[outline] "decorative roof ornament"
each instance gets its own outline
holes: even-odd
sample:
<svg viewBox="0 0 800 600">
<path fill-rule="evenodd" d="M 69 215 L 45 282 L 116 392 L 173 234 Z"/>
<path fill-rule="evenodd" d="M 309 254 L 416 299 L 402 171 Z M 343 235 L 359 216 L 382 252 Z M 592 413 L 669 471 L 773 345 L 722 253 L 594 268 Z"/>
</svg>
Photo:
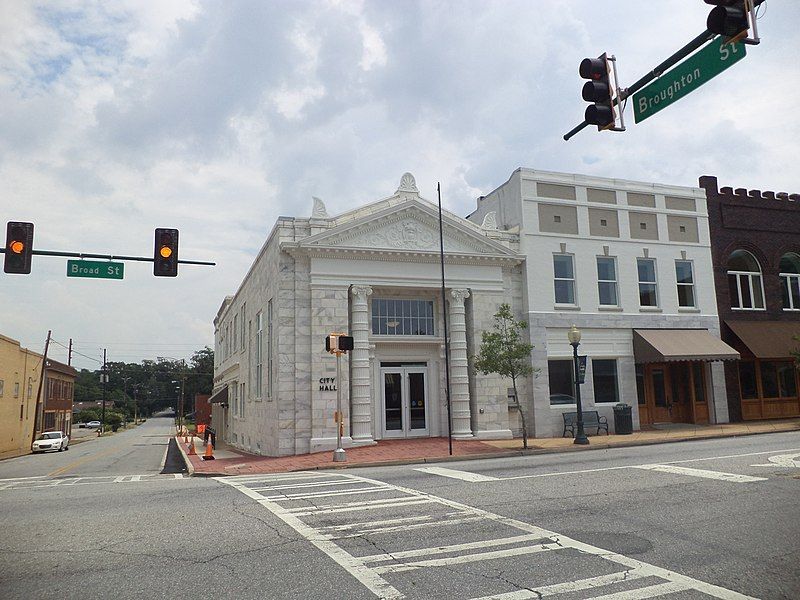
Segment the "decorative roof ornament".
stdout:
<svg viewBox="0 0 800 600">
<path fill-rule="evenodd" d="M 496 211 L 489 211 L 484 217 L 481 227 L 485 229 L 495 230 L 498 228 L 497 223 L 496 215 Z"/>
<path fill-rule="evenodd" d="M 324 202 L 320 198 L 312 196 L 313 202 L 313 207 L 311 217 L 313 219 L 328 219 L 329 217 Z"/>
<path fill-rule="evenodd" d="M 411 173 L 407 172 L 403 174 L 401 179 L 400 184 L 396 192 L 403 192 L 419 194 L 419 190 L 418 190 L 414 176 Z"/>
</svg>

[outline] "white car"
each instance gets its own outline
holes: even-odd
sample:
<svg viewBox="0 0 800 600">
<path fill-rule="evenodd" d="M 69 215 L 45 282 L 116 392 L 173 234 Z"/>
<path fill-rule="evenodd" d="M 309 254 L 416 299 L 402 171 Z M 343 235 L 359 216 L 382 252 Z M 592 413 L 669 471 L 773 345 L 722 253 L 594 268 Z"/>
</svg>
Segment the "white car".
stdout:
<svg viewBox="0 0 800 600">
<path fill-rule="evenodd" d="M 94 428 L 98 428 L 101 426 L 101 422 L 96 420 L 94 421 L 90 421 L 86 423 L 86 427 L 94 429 Z"/>
<path fill-rule="evenodd" d="M 44 432 L 38 435 L 32 446 L 32 450 L 34 453 L 39 452 L 45 452 L 51 450 L 63 451 L 68 450 L 69 438 L 68 436 L 59 431 L 51 431 L 47 432 Z"/>
</svg>

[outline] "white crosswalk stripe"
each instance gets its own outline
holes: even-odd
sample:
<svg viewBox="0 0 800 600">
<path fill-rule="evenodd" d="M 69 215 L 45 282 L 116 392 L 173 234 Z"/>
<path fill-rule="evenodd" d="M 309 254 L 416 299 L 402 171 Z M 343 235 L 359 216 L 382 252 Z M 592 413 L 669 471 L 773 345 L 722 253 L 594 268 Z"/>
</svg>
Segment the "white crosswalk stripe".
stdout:
<svg viewBox="0 0 800 600">
<path fill-rule="evenodd" d="M 610 600 L 637 600 L 692 590 L 708 596 L 728 600 L 746 600 L 748 596 L 582 542 L 540 527 L 419 491 L 346 473 L 316 474 L 305 476 L 222 477 L 217 480 L 236 489 L 256 501 L 330 557 L 379 598 L 420 597 L 420 578 L 439 569 L 452 570 L 489 561 L 513 561 L 518 568 L 519 561 L 569 553 L 573 559 L 606 561 L 615 572 L 520 589 L 508 593 L 507 588 L 495 595 L 480 596 L 480 600 L 521 600 L 587 591 L 595 598 Z M 425 530 L 426 545 L 419 547 L 400 547 L 400 539 L 419 540 L 403 536 L 407 531 Z M 366 542 L 369 547 L 385 550 L 376 554 L 358 554 L 352 541 Z M 354 494 L 379 494 L 391 494 L 388 498 L 349 500 Z M 488 531 L 496 532 L 509 529 L 513 534 L 484 539 Z M 470 534 L 473 528 L 476 533 L 462 543 L 452 543 L 460 534 Z M 380 510 L 381 518 L 373 520 L 368 515 Z M 413 581 L 408 580 L 408 572 L 416 573 Z M 641 586 L 631 590 L 632 581 Z"/>
<path fill-rule="evenodd" d="M 162 474 L 141 474 L 110 476 L 84 476 L 53 478 L 44 477 L 7 479 L 0 481 L 0 491 L 26 489 L 24 490 L 39 489 L 44 489 L 56 487 L 83 485 L 116 484 L 121 483 L 143 483 L 161 481 L 187 480 L 182 473 L 170 474 Z"/>
</svg>

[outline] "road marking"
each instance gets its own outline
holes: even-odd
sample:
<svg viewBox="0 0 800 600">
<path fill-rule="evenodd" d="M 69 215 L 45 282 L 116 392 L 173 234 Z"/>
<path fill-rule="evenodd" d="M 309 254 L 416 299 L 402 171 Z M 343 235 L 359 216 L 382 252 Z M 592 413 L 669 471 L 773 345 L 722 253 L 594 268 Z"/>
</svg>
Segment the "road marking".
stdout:
<svg viewBox="0 0 800 600">
<path fill-rule="evenodd" d="M 650 464 L 648 465 L 639 465 L 634 468 L 647 470 L 698 477 L 719 480 L 736 483 L 745 483 L 762 481 L 766 481 L 766 478 L 735 474 L 708 470 L 697 469 L 666 464 Z"/>
<path fill-rule="evenodd" d="M 92 454 L 76 460 L 52 472 L 47 474 L 47 477 L 54 477 L 65 473 L 73 468 L 114 453 L 123 448 L 120 446 L 115 446 L 105 451 L 97 454 Z"/>
<path fill-rule="evenodd" d="M 342 490 L 335 490 L 310 492 L 306 492 L 295 494 L 283 494 L 275 496 L 265 496 L 270 500 L 299 500 L 315 498 L 322 498 L 336 496 L 359 494 L 377 493 L 381 492 L 392 491 L 391 488 L 366 488 L 360 487 L 358 488 L 350 488 Z"/>
<path fill-rule="evenodd" d="M 649 576 L 648 574 L 638 569 L 632 569 L 594 577 L 540 587 L 536 586 L 534 591 L 528 589 L 477 598 L 473 600 L 526 600 L 539 599 L 546 596 L 576 592 L 614 584 L 615 583 L 631 581 Z"/>
<path fill-rule="evenodd" d="M 255 492 L 238 482 L 217 478 L 221 481 L 233 487 L 248 496 L 256 500 L 288 525 L 306 538 L 311 543 L 335 561 L 379 598 L 390 599 L 398 599 L 404 597 L 400 592 L 371 569 L 367 568 L 361 560 L 353 556 L 334 543 L 324 534 L 307 525 L 294 515 L 285 510 L 277 504 L 266 500 L 259 493 Z"/>
<path fill-rule="evenodd" d="M 661 580 L 639 589 L 623 591 L 606 590 L 605 600 L 635 600 L 688 590 L 692 590 L 724 600 L 756 600 L 751 597 L 576 540 L 537 526 L 416 490 L 350 474 L 339 473 L 326 475 L 326 481 L 344 480 L 382 488 L 389 487 L 402 497 L 385 500 L 334 504 L 309 508 L 286 508 L 280 502 L 293 502 L 290 498 L 274 502 L 235 478 L 221 477 L 215 479 L 238 490 L 260 504 L 326 554 L 379 598 L 399 598 L 405 596 L 398 587 L 418 585 L 420 575 L 410 582 L 399 575 L 405 571 L 441 568 L 456 564 L 492 560 L 509 560 L 515 556 L 537 552 L 559 552 L 565 550 L 576 552 L 579 557 L 590 556 L 610 562 L 624 570 L 609 574 L 485 597 L 506 600 L 537 599 L 547 595 L 591 589 L 644 578 Z M 445 520 L 457 521 L 461 518 L 482 522 L 475 531 L 486 533 L 488 521 L 493 524 L 492 531 L 501 526 L 518 531 L 523 535 L 459 544 L 430 545 L 435 539 L 432 534 L 426 536 L 429 547 L 409 549 L 406 544 L 393 553 L 391 543 L 402 543 L 398 535 L 380 536 L 382 532 L 391 529 L 403 531 L 415 527 L 437 527 Z M 332 521 L 328 515 L 356 510 L 403 508 L 418 504 L 423 505 L 414 516 L 372 522 L 363 520 L 352 523 Z M 381 554 L 356 557 L 335 542 L 341 538 L 355 536 L 384 550 Z M 508 545 L 505 549 L 410 562 L 400 562 L 407 558 L 426 556 Z M 453 529 L 443 532 L 442 539 L 453 540 Z M 392 584 L 382 577 L 383 573 L 393 573 Z M 374 565 L 389 560 L 399 561 L 393 564 Z M 586 569 L 597 569 L 588 562 Z M 337 515 L 337 519 L 347 519 L 346 515 Z M 455 529 L 456 534 L 466 530 Z M 339 538 L 338 531 L 346 534 Z"/>
<path fill-rule="evenodd" d="M 496 481 L 499 478 L 474 473 L 446 468 L 433 466 L 434 467 L 427 467 L 415 468 L 416 471 L 438 475 L 470 482 Z"/>
<path fill-rule="evenodd" d="M 768 459 L 769 463 L 767 464 L 762 464 L 752 465 L 750 466 L 767 467 L 800 468 L 800 460 L 798 460 L 800 453 L 795 454 L 786 454 L 770 456 Z"/>
<path fill-rule="evenodd" d="M 0 479 L 0 483 L 5 482 L 15 482 L 24 480 L 39 479 L 46 477 L 47 476 L 28 476 L 26 477 L 10 478 L 4 479 Z"/>
<path fill-rule="evenodd" d="M 425 548 L 421 548 L 413 550 L 362 556 L 361 559 L 366 563 L 375 562 L 379 562 L 424 556 L 429 556 L 463 551 L 504 545 L 508 545 L 541 539 L 533 535 L 522 535 L 496 539 L 491 540 Z"/>
</svg>

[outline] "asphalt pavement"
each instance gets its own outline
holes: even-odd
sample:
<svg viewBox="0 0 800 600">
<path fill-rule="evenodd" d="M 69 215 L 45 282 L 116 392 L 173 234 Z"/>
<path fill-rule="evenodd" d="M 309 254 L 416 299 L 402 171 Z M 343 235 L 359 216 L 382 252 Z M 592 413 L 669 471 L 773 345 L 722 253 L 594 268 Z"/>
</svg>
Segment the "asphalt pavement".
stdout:
<svg viewBox="0 0 800 600">
<path fill-rule="evenodd" d="M 517 455 L 504 458 L 198 479 L 139 468 L 152 461 L 146 439 L 155 432 L 140 427 L 130 446 L 143 455 L 121 453 L 118 459 L 100 457 L 72 467 L 72 473 L 29 479 L 0 478 L 0 587 L 2 599 L 55 598 L 348 598 L 590 598 L 744 598 L 795 599 L 800 597 L 800 574 L 796 557 L 800 554 L 800 432 L 790 432 L 633 447 L 611 447 L 564 453 Z M 122 470 L 117 460 L 131 460 L 137 466 Z"/>
</svg>

